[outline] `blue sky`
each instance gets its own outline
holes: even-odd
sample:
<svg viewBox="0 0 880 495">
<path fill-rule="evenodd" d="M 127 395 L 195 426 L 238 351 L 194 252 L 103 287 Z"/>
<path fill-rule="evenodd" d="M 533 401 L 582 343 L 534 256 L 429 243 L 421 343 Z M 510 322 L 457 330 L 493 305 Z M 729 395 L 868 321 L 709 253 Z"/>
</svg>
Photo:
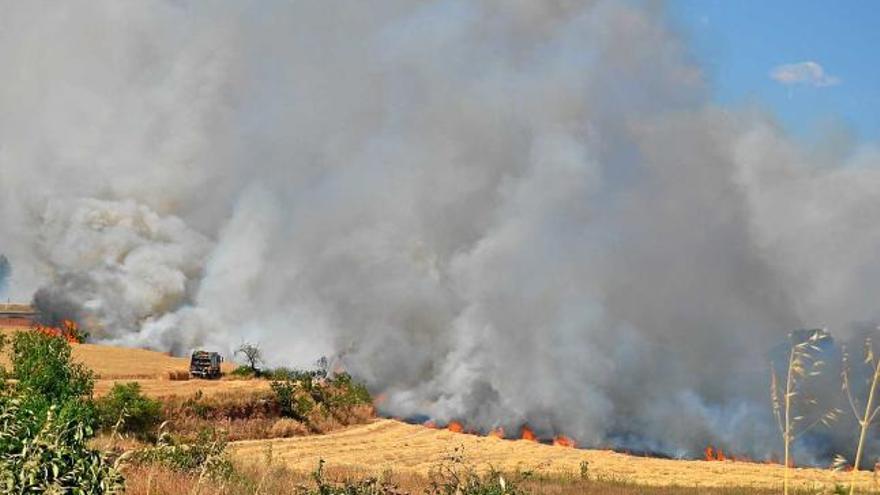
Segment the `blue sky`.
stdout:
<svg viewBox="0 0 880 495">
<path fill-rule="evenodd" d="M 669 7 L 673 22 L 689 41 L 689 46 L 710 80 L 715 100 L 725 105 L 757 105 L 770 109 L 790 133 L 801 138 L 811 139 L 830 129 L 844 127 L 859 140 L 880 142 L 880 2 L 875 0 L 767 0 L 669 0 Z M 813 64 L 779 68 L 776 81 L 769 75 L 775 68 L 788 64 L 801 64 L 805 62 Z"/>
</svg>

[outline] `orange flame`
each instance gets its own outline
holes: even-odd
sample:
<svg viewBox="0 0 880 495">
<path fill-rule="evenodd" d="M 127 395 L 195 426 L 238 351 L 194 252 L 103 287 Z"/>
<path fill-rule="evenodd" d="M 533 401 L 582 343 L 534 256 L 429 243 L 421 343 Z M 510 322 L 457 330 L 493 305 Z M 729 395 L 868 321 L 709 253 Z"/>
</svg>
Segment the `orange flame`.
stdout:
<svg viewBox="0 0 880 495">
<path fill-rule="evenodd" d="M 425 427 L 433 429 L 437 429 L 437 427 L 436 423 L 432 420 L 429 420 L 422 424 L 425 426 Z"/>
<path fill-rule="evenodd" d="M 711 446 L 707 446 L 704 451 L 704 459 L 707 461 L 723 461 L 728 460 L 721 448 L 716 449 Z"/>
<path fill-rule="evenodd" d="M 377 407 L 380 406 L 387 401 L 388 397 L 387 393 L 383 392 L 374 397 L 373 404 L 373 405 Z"/>
<path fill-rule="evenodd" d="M 465 430 L 462 424 L 456 421 L 452 421 L 447 425 L 447 429 L 452 432 L 457 433 L 461 433 Z"/>
<path fill-rule="evenodd" d="M 553 443 L 554 446 L 557 446 L 573 448 L 577 446 L 574 440 L 564 435 L 559 435 L 554 438 Z"/>
<path fill-rule="evenodd" d="M 523 425 L 521 432 L 521 439 L 534 442 L 538 440 L 534 432 L 527 425 Z"/>
<path fill-rule="evenodd" d="M 503 427 L 498 427 L 490 431 L 487 435 L 489 437 L 493 437 L 501 439 L 505 439 L 505 433 Z"/>
<path fill-rule="evenodd" d="M 51 327 L 38 324 L 33 324 L 33 330 L 44 335 L 63 338 L 70 344 L 81 343 L 82 338 L 77 325 L 74 321 L 68 320 L 63 320 L 61 327 Z"/>
</svg>

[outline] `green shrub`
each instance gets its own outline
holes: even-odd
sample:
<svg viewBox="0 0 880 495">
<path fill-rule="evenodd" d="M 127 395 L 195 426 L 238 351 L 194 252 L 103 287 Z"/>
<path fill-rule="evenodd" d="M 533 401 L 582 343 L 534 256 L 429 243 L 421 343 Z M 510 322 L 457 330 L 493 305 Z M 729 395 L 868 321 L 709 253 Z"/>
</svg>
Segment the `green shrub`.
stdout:
<svg viewBox="0 0 880 495">
<path fill-rule="evenodd" d="M 475 466 L 465 461 L 464 447 L 456 447 L 437 465 L 429 471 L 429 486 L 425 491 L 425 495 L 526 495 L 528 492 L 520 487 L 518 481 L 505 476 L 490 466 L 490 471 L 484 474 L 480 473 Z M 529 474 L 521 473 L 516 477 L 520 480 L 528 479 Z"/>
<path fill-rule="evenodd" d="M 364 384 L 355 382 L 349 374 L 345 372 L 334 375 L 330 382 L 331 386 L 336 390 L 332 400 L 334 405 L 339 406 L 351 406 L 361 404 L 372 404 L 372 397 Z"/>
<path fill-rule="evenodd" d="M 357 405 L 372 403 L 372 398 L 364 385 L 354 381 L 348 373 L 339 373 L 330 378 L 326 378 L 326 374 L 321 371 L 305 371 L 283 368 L 277 368 L 270 372 L 273 379 L 270 385 L 282 416 L 296 419 L 302 421 L 308 421 L 308 417 L 316 408 L 325 413 L 335 414 L 335 410 L 350 408 Z"/>
<path fill-rule="evenodd" d="M 400 490 L 398 486 L 386 481 L 381 481 L 377 478 L 371 477 L 356 481 L 347 481 L 343 483 L 332 483 L 325 478 L 323 469 L 325 461 L 321 458 L 317 469 L 313 472 L 312 476 L 316 486 L 314 490 L 302 490 L 299 494 L 306 495 L 401 495 L 407 493 Z"/>
<path fill-rule="evenodd" d="M 72 420 L 81 422 L 92 429 L 96 423 L 96 416 L 91 398 L 93 387 L 93 376 L 90 370 L 80 364 L 72 361 L 70 344 L 62 337 L 38 332 L 26 331 L 17 333 L 13 336 L 11 358 L 13 369 L 11 376 L 18 381 L 8 391 L 17 397 L 24 409 L 44 418 L 50 406 L 55 406 L 57 416 L 61 420 Z"/>
<path fill-rule="evenodd" d="M 121 433 L 130 433 L 142 438 L 148 438 L 153 430 L 162 420 L 162 407 L 160 401 L 144 396 L 141 392 L 140 385 L 136 382 L 122 384 L 116 383 L 108 394 L 96 401 L 96 405 L 99 423 L 102 428 L 113 429 Z"/>
<path fill-rule="evenodd" d="M 231 373 L 233 376 L 244 377 L 255 377 L 259 374 L 258 370 L 252 369 L 250 366 L 242 365 L 235 368 Z"/>
<path fill-rule="evenodd" d="M 313 376 L 312 372 L 290 368 L 282 367 L 277 367 L 279 368 L 269 369 L 264 371 L 262 375 L 269 379 L 280 381 L 284 380 L 298 382 L 308 379 L 311 379 Z"/>
<path fill-rule="evenodd" d="M 273 381 L 270 385 L 282 416 L 292 418 L 300 421 L 304 421 L 315 406 L 315 403 L 309 395 L 298 393 L 298 387 L 299 383 L 288 380 L 283 380 L 279 381 Z"/>
<path fill-rule="evenodd" d="M 200 433 L 196 441 L 192 443 L 179 443 L 170 435 L 164 432 L 159 438 L 156 445 L 136 451 L 131 458 L 132 464 L 157 464 L 177 471 L 190 472 L 197 472 L 204 476 L 214 479 L 227 479 L 234 473 L 234 468 L 226 452 L 226 440 L 215 432 L 205 430 Z"/>
<path fill-rule="evenodd" d="M 3 493 L 66 493 L 77 494 L 114 493 L 122 491 L 123 481 L 117 469 L 99 452 L 88 447 L 87 442 L 93 433 L 88 425 L 73 419 L 64 419 L 58 414 L 56 406 L 50 406 L 45 417 L 24 408 L 20 400 L 6 395 L 0 405 L 0 487 Z"/>
<path fill-rule="evenodd" d="M 91 373 L 80 365 L 70 362 L 70 344 L 61 337 L 32 332 L 19 332 L 13 339 L 13 376 L 19 381 L 5 384 L 0 390 L 0 492 L 5 493 L 51 493 L 90 494 L 113 493 L 122 491 L 122 478 L 115 466 L 99 452 L 88 447 L 87 443 L 94 433 L 95 415 L 91 395 L 93 382 Z"/>
<path fill-rule="evenodd" d="M 12 355 L 13 375 L 18 381 L 18 387 L 46 399 L 47 403 L 58 404 L 73 398 L 90 397 L 93 389 L 93 375 L 86 367 L 71 360 L 71 346 L 64 338 L 31 331 L 17 332 L 12 341 Z"/>
</svg>

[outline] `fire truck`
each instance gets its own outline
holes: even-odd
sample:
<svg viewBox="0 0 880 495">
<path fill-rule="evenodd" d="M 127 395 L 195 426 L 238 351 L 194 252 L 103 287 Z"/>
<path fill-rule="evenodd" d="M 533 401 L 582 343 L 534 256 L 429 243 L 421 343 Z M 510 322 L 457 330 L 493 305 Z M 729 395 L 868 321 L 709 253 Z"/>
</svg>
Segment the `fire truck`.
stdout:
<svg viewBox="0 0 880 495">
<path fill-rule="evenodd" d="M 189 372 L 191 377 L 195 378 L 212 379 L 219 378 L 221 374 L 220 364 L 224 361 L 220 353 L 201 350 L 197 350 L 192 353 Z"/>
</svg>

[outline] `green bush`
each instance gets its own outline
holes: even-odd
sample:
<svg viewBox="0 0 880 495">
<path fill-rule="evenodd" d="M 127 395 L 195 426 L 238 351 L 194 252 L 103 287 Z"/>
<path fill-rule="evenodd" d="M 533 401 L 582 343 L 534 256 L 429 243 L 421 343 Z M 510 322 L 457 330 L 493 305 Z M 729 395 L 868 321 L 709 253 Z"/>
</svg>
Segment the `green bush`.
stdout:
<svg viewBox="0 0 880 495">
<path fill-rule="evenodd" d="M 58 414 L 56 406 L 50 406 L 45 417 L 24 408 L 21 401 L 7 395 L 1 399 L 0 412 L 0 485 L 3 493 L 60 493 L 83 494 L 122 492 L 123 480 L 117 469 L 99 452 L 88 447 L 87 442 L 93 433 L 89 426 L 74 419 L 64 419 Z"/>
<path fill-rule="evenodd" d="M 99 423 L 102 428 L 115 430 L 121 433 L 130 433 L 142 438 L 148 438 L 153 430 L 162 420 L 162 407 L 160 401 L 144 396 L 141 392 L 140 385 L 136 382 L 122 384 L 116 383 L 108 394 L 96 401 L 96 405 Z"/>
<path fill-rule="evenodd" d="M 330 382 L 331 386 L 336 390 L 332 400 L 334 406 L 351 406 L 361 404 L 372 404 L 372 397 L 364 384 L 355 382 L 349 374 L 344 372 L 334 375 Z"/>
<path fill-rule="evenodd" d="M 263 376 L 272 380 L 281 381 L 285 380 L 287 381 L 300 382 L 306 380 L 310 380 L 314 377 L 314 373 L 311 371 L 300 370 L 291 368 L 280 367 L 263 371 Z"/>
<path fill-rule="evenodd" d="M 327 480 L 324 475 L 324 467 L 325 461 L 321 458 L 317 469 L 313 472 L 312 476 L 316 486 L 314 490 L 300 490 L 301 495 L 399 495 L 406 494 L 398 486 L 387 481 L 381 481 L 377 478 L 371 477 L 356 481 L 347 481 L 343 483 L 334 483 Z"/>
<path fill-rule="evenodd" d="M 372 404 L 372 398 L 364 385 L 354 381 L 348 373 L 340 373 L 329 378 L 321 371 L 305 371 L 283 368 L 277 368 L 269 372 L 273 380 L 270 385 L 282 416 L 289 417 L 302 421 L 306 421 L 313 410 L 318 409 L 325 413 L 333 413 L 333 409 L 343 409 L 362 404 Z"/>
<path fill-rule="evenodd" d="M 297 393 L 298 383 L 290 380 L 283 380 L 279 381 L 273 381 L 270 385 L 280 410 L 281 415 L 285 417 L 290 417 L 300 421 L 304 421 L 315 406 L 315 404 L 309 395 L 301 394 Z"/>
<path fill-rule="evenodd" d="M 259 374 L 258 370 L 252 369 L 250 366 L 242 365 L 235 368 L 231 373 L 231 375 L 241 377 L 255 377 Z"/>
<path fill-rule="evenodd" d="M 430 472 L 430 479 L 429 486 L 425 491 L 425 495 L 527 495 L 526 491 L 520 488 L 515 480 L 506 478 L 499 472 L 493 469 L 484 474 L 480 474 L 474 466 L 465 462 L 463 448 L 459 447 L 454 449 L 452 453 Z"/>
<path fill-rule="evenodd" d="M 192 443 L 178 443 L 171 435 L 164 433 L 160 436 L 155 446 L 142 449 L 134 453 L 131 458 L 131 462 L 135 464 L 157 464 L 177 471 L 190 472 L 197 472 L 212 479 L 226 479 L 234 473 L 234 468 L 226 452 L 226 440 L 215 432 L 205 430 L 200 433 L 196 441 Z"/>
<path fill-rule="evenodd" d="M 31 393 L 46 399 L 47 403 L 58 404 L 74 398 L 91 397 L 94 379 L 91 371 L 81 364 L 71 361 L 71 346 L 64 338 L 31 331 L 17 332 L 12 341 L 12 355 L 13 375 L 18 381 L 18 387 Z"/>
<path fill-rule="evenodd" d="M 32 332 L 19 332 L 13 339 L 13 376 L 18 382 L 4 382 L 0 390 L 0 492 L 5 493 L 48 493 L 91 494 L 114 493 L 122 491 L 122 478 L 115 466 L 99 452 L 88 447 L 87 443 L 94 433 L 95 415 L 91 395 L 93 382 L 91 373 L 80 365 L 70 362 L 70 344 L 61 337 Z"/>
</svg>

